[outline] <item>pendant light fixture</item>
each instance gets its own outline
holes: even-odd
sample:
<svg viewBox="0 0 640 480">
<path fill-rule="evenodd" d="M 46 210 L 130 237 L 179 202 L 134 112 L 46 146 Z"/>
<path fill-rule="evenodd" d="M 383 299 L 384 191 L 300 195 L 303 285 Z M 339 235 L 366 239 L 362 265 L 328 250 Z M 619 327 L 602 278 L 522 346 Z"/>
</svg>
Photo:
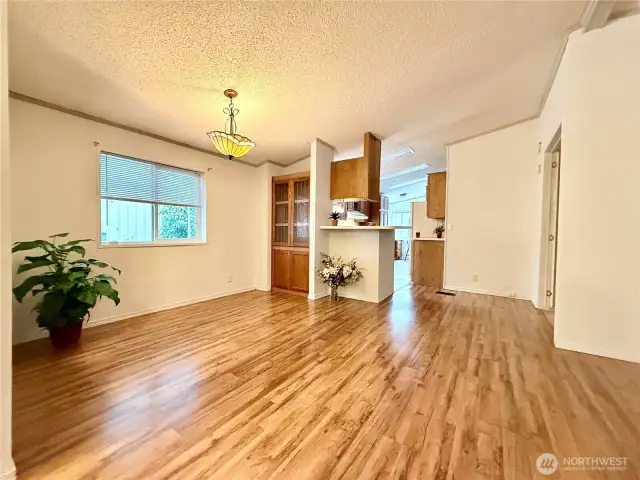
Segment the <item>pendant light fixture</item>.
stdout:
<svg viewBox="0 0 640 480">
<path fill-rule="evenodd" d="M 238 94 L 234 89 L 228 89 L 224 91 L 225 97 L 229 98 L 229 107 L 223 109 L 223 112 L 229 116 L 225 125 L 225 131 L 216 131 L 206 132 L 216 148 L 230 159 L 237 157 L 241 157 L 250 151 L 256 144 L 249 139 L 237 133 L 237 126 L 235 120 L 235 116 L 239 114 L 239 110 L 235 108 L 233 100 Z"/>
</svg>

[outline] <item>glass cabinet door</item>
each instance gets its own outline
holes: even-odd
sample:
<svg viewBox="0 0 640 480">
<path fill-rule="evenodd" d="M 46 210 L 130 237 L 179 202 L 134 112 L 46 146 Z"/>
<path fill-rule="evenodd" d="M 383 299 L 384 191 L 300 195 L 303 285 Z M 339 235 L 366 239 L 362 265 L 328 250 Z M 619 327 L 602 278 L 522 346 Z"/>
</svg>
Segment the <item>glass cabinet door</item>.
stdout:
<svg viewBox="0 0 640 480">
<path fill-rule="evenodd" d="M 289 182 L 285 183 L 279 183 L 274 185 L 274 243 L 283 244 L 289 244 Z"/>
<path fill-rule="evenodd" d="M 293 245 L 309 245 L 309 226 L 310 204 L 310 183 L 309 179 L 292 180 L 293 192 Z"/>
</svg>

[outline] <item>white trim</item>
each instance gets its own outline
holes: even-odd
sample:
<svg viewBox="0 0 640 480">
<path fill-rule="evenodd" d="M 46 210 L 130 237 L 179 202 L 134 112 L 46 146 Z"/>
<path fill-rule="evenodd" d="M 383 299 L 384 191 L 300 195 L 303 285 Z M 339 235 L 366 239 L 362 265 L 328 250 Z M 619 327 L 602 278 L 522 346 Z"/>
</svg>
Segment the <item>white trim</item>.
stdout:
<svg viewBox="0 0 640 480">
<path fill-rule="evenodd" d="M 593 30 L 602 28 L 606 25 L 614 6 L 616 0 L 592 0 L 586 7 L 581 20 L 581 24 L 585 33 Z"/>
<path fill-rule="evenodd" d="M 198 303 L 224 297 L 256 290 L 256 288 L 251 287 L 211 295 L 163 305 L 142 310 L 93 320 L 91 320 L 83 325 L 84 329 L 100 325 L 112 323 L 123 320 L 149 314 Z M 15 344 L 20 344 L 46 337 L 48 333 L 44 330 L 40 329 L 34 334 L 26 338 L 18 338 Z M 1 476 L 0 480 L 4 480 Z"/>
<path fill-rule="evenodd" d="M 224 297 L 256 290 L 254 287 L 250 287 L 201 297 L 150 308 L 134 312 L 127 313 L 90 321 L 83 326 L 86 328 L 111 323 L 126 319 L 176 308 Z"/>
<path fill-rule="evenodd" d="M 309 294 L 307 298 L 310 300 L 317 300 L 321 298 L 329 296 L 329 293 L 325 292 L 326 293 L 320 293 L 313 295 Z"/>
<path fill-rule="evenodd" d="M 608 349 L 603 349 L 601 345 L 596 347 L 590 346 L 585 347 L 583 343 L 577 344 L 570 341 L 559 341 L 554 338 L 554 344 L 556 348 L 584 354 L 593 355 L 606 358 L 610 358 L 633 363 L 640 363 L 640 352 L 636 350 L 636 356 L 628 357 L 621 356 L 617 351 L 613 351 Z"/>
<path fill-rule="evenodd" d="M 203 246 L 208 244 L 208 242 L 204 241 L 182 242 L 184 241 L 166 241 L 160 240 L 156 242 L 135 242 L 127 243 L 123 242 L 119 243 L 118 242 L 108 243 L 98 243 L 97 248 L 101 249 L 108 248 L 124 248 L 147 247 L 156 247 L 179 246 Z"/>
<path fill-rule="evenodd" d="M 549 233 L 550 213 L 551 185 L 552 168 L 551 165 L 553 154 L 561 144 L 562 134 L 562 124 L 560 124 L 549 143 L 541 155 L 543 155 L 542 166 L 542 190 L 539 246 L 540 244 L 540 255 L 538 261 L 538 282 L 536 296 L 533 303 L 536 308 L 544 310 L 548 309 L 546 293 L 547 287 L 549 244 L 548 237 Z M 557 302 L 557 298 L 553 300 Z"/>
<path fill-rule="evenodd" d="M 530 301 L 530 299 L 528 298 L 518 296 L 514 293 L 495 292 L 486 290 L 479 289 L 465 288 L 446 285 L 442 288 L 445 290 L 449 290 L 468 293 L 479 294 L 493 296 L 518 299 L 521 300 Z"/>
<path fill-rule="evenodd" d="M 0 480 L 15 480 L 17 477 L 17 473 L 15 465 L 12 460 L 12 464 L 10 470 L 2 474 L 0 474 Z"/>
</svg>

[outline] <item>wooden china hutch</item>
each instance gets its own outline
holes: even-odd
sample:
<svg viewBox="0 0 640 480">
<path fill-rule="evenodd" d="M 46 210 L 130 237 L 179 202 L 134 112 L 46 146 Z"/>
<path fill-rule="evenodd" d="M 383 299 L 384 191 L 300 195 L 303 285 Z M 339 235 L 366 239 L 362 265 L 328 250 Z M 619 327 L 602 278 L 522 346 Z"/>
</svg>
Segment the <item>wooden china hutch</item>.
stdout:
<svg viewBox="0 0 640 480">
<path fill-rule="evenodd" d="M 272 198 L 272 289 L 304 293 L 309 291 L 309 226 L 310 204 L 310 181 L 309 172 L 302 172 L 297 174 L 273 177 Z"/>
</svg>

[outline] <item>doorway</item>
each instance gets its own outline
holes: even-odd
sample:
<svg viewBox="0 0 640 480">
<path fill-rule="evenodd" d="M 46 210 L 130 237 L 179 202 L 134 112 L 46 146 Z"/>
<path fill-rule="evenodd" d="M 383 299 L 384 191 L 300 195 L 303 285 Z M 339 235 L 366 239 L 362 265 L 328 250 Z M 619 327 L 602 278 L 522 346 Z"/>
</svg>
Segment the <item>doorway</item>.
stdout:
<svg viewBox="0 0 640 480">
<path fill-rule="evenodd" d="M 544 308 L 548 310 L 547 316 L 552 324 L 554 319 L 553 314 L 556 302 L 557 250 L 559 233 L 558 229 L 559 209 L 560 175 L 562 152 L 560 129 L 552 141 L 547 152 L 547 158 L 550 175 L 549 179 L 548 202 L 548 225 L 546 269 L 545 296 Z"/>
</svg>

